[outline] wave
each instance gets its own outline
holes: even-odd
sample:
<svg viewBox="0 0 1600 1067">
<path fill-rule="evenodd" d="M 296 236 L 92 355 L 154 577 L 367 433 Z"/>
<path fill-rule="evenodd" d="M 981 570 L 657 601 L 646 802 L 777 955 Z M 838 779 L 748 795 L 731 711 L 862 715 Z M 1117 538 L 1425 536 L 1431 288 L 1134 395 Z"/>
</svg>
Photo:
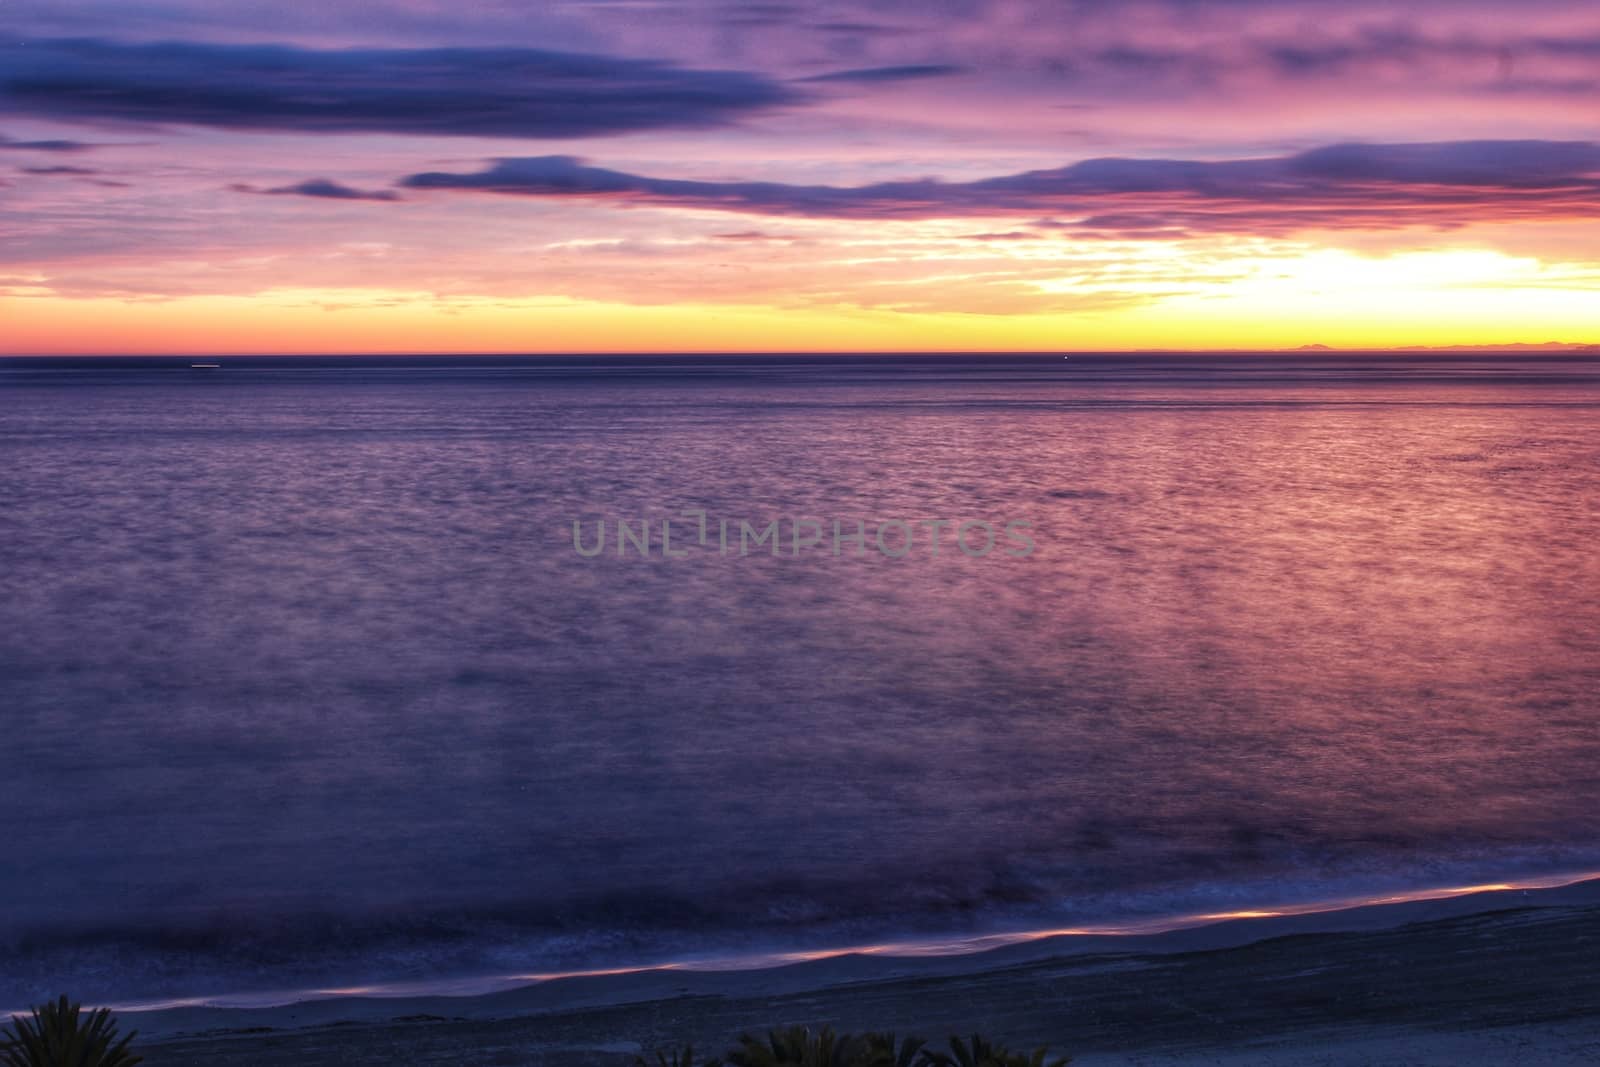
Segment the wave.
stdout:
<svg viewBox="0 0 1600 1067">
<path fill-rule="evenodd" d="M 557 978 L 665 970 L 743 970 L 860 954 L 893 957 L 959 956 L 1056 937 L 1158 934 L 1225 920 L 1317 914 L 1376 904 L 1440 899 L 1493 890 L 1547 888 L 1600 877 L 1600 868 L 1550 870 L 1546 858 L 1529 855 L 1502 865 L 1503 877 L 1486 877 L 1477 863 L 1462 863 L 1451 878 L 1419 883 L 1397 876 L 1154 887 L 1139 892 L 1084 894 L 1069 902 L 1010 902 L 887 917 L 880 911 L 846 918 L 837 899 L 818 899 L 813 920 L 720 926 L 714 908 L 666 898 L 600 899 L 566 908 L 497 906 L 439 908 L 414 912 L 268 914 L 214 911 L 202 917 L 121 916 L 97 922 L 59 922 L 14 932 L 1 943 L 7 964 L 0 986 L 0 1004 L 28 1005 L 67 991 L 75 997 L 132 1011 L 187 1005 L 254 1007 L 334 996 L 474 995 Z"/>
</svg>

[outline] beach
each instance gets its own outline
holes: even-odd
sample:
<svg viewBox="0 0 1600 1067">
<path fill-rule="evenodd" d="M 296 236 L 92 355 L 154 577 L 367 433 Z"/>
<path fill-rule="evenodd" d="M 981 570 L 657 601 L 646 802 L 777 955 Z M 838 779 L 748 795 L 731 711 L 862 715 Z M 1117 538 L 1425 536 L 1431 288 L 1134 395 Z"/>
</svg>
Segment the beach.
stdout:
<svg viewBox="0 0 1600 1067">
<path fill-rule="evenodd" d="M 723 1050 L 741 1034 L 794 1024 L 914 1034 L 942 1042 L 949 1034 L 978 1032 L 1021 1049 L 1045 1044 L 1083 1064 L 1201 1064 L 1262 1065 L 1590 1063 L 1600 1047 L 1600 959 L 1600 880 L 1551 889 L 1498 891 L 1289 917 L 1233 920 L 1150 936 L 1053 938 L 963 957 L 891 958 L 854 955 L 746 973 L 663 971 L 555 980 L 485 997 L 334 998 L 264 1009 L 191 1008 L 123 1014 L 151 1067 L 338 1064 L 621 1065 L 637 1054 L 692 1043 L 705 1054 Z"/>
<path fill-rule="evenodd" d="M 988 358 L 230 360 L 225 376 L 157 360 L 16 364 L 5 379 L 28 400 L 0 416 L 25 460 L 0 471 L 0 496 L 20 502 L 0 584 L 0 706 L 18 709 L 0 802 L 27 867 L 0 900 L 0 1012 L 66 995 L 119 1010 L 152 1064 L 612 1064 L 685 1042 L 719 1053 L 740 1033 L 799 1023 L 1050 1046 L 1086 1062 L 1545 1062 L 1587 1055 L 1599 899 L 1581 880 L 1600 870 L 1600 816 L 1594 803 L 1600 651 L 1592 358 L 1080 356 Z M 1036 551 L 1009 556 L 1006 529 L 1030 531 Z M 94 849 L 62 827 L 95 826 Z"/>
</svg>

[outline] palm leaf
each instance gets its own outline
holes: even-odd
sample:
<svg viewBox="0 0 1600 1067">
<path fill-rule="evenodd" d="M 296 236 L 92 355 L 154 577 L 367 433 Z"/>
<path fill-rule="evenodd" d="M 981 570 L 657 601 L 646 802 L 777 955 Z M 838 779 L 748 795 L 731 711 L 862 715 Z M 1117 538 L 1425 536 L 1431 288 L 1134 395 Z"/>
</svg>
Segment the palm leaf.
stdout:
<svg viewBox="0 0 1600 1067">
<path fill-rule="evenodd" d="M 119 1037 L 113 1016 L 108 1009 L 97 1009 L 84 1016 L 79 1005 L 62 995 L 57 1001 L 33 1009 L 29 1018 L 14 1016 L 10 1027 L 0 1031 L 0 1067 L 133 1067 L 143 1060 L 129 1049 L 135 1033 Z"/>
</svg>

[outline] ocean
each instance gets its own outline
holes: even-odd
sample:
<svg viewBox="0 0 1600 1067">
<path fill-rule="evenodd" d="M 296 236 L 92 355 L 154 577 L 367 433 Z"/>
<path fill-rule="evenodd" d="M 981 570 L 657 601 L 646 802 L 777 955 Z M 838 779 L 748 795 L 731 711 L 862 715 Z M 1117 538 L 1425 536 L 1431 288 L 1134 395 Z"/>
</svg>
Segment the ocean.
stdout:
<svg viewBox="0 0 1600 1067">
<path fill-rule="evenodd" d="M 1600 871 L 1600 355 L 1320 354 L 1299 355 L 731 356 L 0 359 L 0 813 L 0 1008 L 59 994 L 112 1003 L 395 987 L 444 989 L 463 981 L 1168 919 Z"/>
</svg>

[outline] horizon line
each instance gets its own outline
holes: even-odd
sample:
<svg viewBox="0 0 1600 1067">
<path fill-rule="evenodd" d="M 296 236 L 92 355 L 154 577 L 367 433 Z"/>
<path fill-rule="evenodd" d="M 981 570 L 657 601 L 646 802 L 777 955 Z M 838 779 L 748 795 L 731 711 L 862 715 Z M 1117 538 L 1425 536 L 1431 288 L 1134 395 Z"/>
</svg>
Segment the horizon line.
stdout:
<svg viewBox="0 0 1600 1067">
<path fill-rule="evenodd" d="M 1511 342 L 1486 344 L 1410 345 L 1344 347 L 1316 344 L 1287 347 L 1180 347 L 992 349 L 856 349 L 852 348 L 768 349 L 717 349 L 505 350 L 476 349 L 316 351 L 72 352 L 0 352 L 0 360 L 79 359 L 315 358 L 464 358 L 487 357 L 564 357 L 579 358 L 748 356 L 752 357 L 819 356 L 1060 356 L 1150 355 L 1284 355 L 1434 353 L 1503 353 L 1600 354 L 1600 342 Z"/>
</svg>

